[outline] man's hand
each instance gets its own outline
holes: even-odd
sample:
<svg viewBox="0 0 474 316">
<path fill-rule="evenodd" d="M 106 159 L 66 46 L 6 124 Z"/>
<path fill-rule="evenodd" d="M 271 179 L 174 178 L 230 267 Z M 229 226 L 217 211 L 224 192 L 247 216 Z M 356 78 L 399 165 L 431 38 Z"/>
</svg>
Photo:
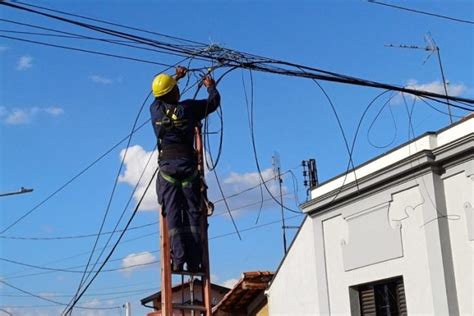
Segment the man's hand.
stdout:
<svg viewBox="0 0 474 316">
<path fill-rule="evenodd" d="M 188 70 L 185 67 L 179 66 L 176 68 L 176 72 L 175 79 L 177 81 L 184 77 L 185 77 L 185 74 L 186 76 Z"/>
<path fill-rule="evenodd" d="M 214 79 L 213 79 L 209 76 L 205 76 L 203 79 L 203 85 L 207 88 L 211 87 L 215 85 L 215 83 Z"/>
</svg>

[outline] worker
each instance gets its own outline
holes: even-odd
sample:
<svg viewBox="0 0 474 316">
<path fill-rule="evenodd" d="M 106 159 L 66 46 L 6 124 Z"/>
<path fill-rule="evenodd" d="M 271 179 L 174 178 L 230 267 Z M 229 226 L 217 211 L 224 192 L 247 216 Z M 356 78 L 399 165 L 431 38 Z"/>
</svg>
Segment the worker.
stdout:
<svg viewBox="0 0 474 316">
<path fill-rule="evenodd" d="M 220 106 L 220 96 L 215 86 L 215 81 L 209 76 L 204 77 L 202 83 L 207 89 L 209 98 L 202 100 L 188 100 L 180 101 L 180 92 L 177 82 L 186 75 L 187 69 L 183 67 L 177 67 L 175 77 L 165 74 L 160 74 L 153 79 L 152 90 L 155 99 L 150 107 L 151 119 L 158 144 L 159 155 L 158 160 L 160 169 L 157 179 L 157 188 L 158 201 L 162 208 L 162 215 L 166 218 L 170 241 L 172 268 L 174 272 L 184 271 L 184 263 L 188 272 L 198 272 L 203 270 L 202 261 L 202 244 L 200 230 L 200 225 L 202 213 L 202 195 L 197 168 L 197 161 L 194 146 L 195 127 L 205 118 Z"/>
</svg>

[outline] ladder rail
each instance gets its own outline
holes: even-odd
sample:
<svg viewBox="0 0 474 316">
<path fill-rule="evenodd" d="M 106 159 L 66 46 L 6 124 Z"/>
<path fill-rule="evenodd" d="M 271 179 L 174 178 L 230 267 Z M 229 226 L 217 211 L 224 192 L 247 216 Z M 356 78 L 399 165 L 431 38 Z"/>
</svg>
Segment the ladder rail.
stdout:
<svg viewBox="0 0 474 316">
<path fill-rule="evenodd" d="M 192 315 L 194 316 L 195 311 L 199 311 L 199 315 L 212 316 L 212 301 L 211 292 L 210 269 L 208 239 L 208 214 L 207 203 L 202 203 L 202 214 L 200 226 L 201 237 L 203 253 L 202 254 L 202 265 L 203 271 L 198 273 L 183 272 L 175 274 L 181 274 L 182 291 L 184 291 L 184 275 L 191 275 L 190 288 L 190 300 L 191 304 L 173 304 L 172 282 L 171 255 L 169 240 L 168 229 L 165 217 L 160 213 L 160 227 L 161 269 L 161 316 L 173 316 L 173 310 L 181 310 L 183 315 L 186 310 L 190 310 Z M 201 192 L 204 198 L 207 199 L 207 188 L 204 182 L 204 171 L 203 148 L 201 126 L 199 125 L 195 130 L 195 144 L 198 164 L 197 168 L 202 182 Z M 194 277 L 201 277 L 202 295 L 203 305 L 194 305 L 195 296 L 194 295 Z M 182 300 L 184 300 L 184 292 L 182 292 Z"/>
<path fill-rule="evenodd" d="M 211 316 L 212 314 L 211 282 L 210 281 L 210 262 L 209 258 L 208 235 L 208 211 L 206 203 L 202 203 L 203 208 L 202 212 L 201 223 L 201 236 L 203 253 L 202 254 L 202 266 L 203 266 L 205 275 L 202 279 L 202 285 L 204 294 L 203 299 L 204 306 L 206 310 L 205 316 Z M 202 181 L 204 181 L 204 158 L 201 125 L 200 125 L 195 128 L 195 141 L 198 160 L 198 171 L 200 174 Z M 207 199 L 207 187 L 203 182 L 202 188 L 203 192 L 203 197 Z"/>
</svg>

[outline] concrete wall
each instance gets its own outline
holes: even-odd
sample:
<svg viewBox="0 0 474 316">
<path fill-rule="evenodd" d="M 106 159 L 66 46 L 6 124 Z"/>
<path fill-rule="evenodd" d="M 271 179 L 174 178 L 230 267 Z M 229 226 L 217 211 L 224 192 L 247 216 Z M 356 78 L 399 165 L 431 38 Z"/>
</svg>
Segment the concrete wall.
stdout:
<svg viewBox="0 0 474 316">
<path fill-rule="evenodd" d="M 472 160 L 461 165 L 449 167 L 443 177 L 443 182 L 446 198 L 450 240 L 453 263 L 456 295 L 459 306 L 459 311 L 461 315 L 474 315 L 474 310 L 473 306 L 474 298 L 473 286 L 474 282 L 473 274 L 474 268 L 474 188 L 474 162 Z"/>
<path fill-rule="evenodd" d="M 305 211 L 309 214 L 273 281 L 268 291 L 270 315 L 351 315 L 349 287 L 402 275 L 404 283 L 408 315 L 473 315 L 474 225 L 474 159 L 472 150 L 474 142 L 474 118 L 438 134 L 431 134 L 393 152 L 391 157 L 381 157 L 360 168 L 358 174 L 366 176 L 359 178 L 360 193 L 350 193 L 351 187 L 339 193 L 337 203 L 332 203 L 340 178 L 315 190 L 312 200 L 305 207 Z"/>
<path fill-rule="evenodd" d="M 272 284 L 268 293 L 270 315 L 296 315 L 294 312 L 297 311 L 297 315 L 312 315 L 318 310 L 317 285 L 316 270 L 314 264 L 315 259 L 313 226 L 311 220 L 306 219 L 303 224 L 278 273 L 278 278 L 274 279 Z"/>
</svg>

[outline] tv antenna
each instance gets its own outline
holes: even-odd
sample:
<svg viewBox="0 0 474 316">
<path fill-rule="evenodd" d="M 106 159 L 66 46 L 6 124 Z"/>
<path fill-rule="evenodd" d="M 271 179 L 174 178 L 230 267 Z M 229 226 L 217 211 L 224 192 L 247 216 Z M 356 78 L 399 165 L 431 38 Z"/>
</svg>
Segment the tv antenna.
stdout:
<svg viewBox="0 0 474 316">
<path fill-rule="evenodd" d="M 415 45 L 395 45 L 391 44 L 389 45 L 385 45 L 385 47 L 396 48 L 411 49 L 415 49 L 422 50 L 430 52 L 430 53 L 424 61 L 423 64 L 427 62 L 432 55 L 436 54 L 441 74 L 443 82 L 444 91 L 447 98 L 448 112 L 451 125 L 453 121 L 451 110 L 451 105 L 449 99 L 448 90 L 448 86 L 449 82 L 445 78 L 442 61 L 441 60 L 440 49 L 433 38 L 429 32 L 424 38 L 426 44 L 427 45 L 423 47 Z"/>
</svg>

